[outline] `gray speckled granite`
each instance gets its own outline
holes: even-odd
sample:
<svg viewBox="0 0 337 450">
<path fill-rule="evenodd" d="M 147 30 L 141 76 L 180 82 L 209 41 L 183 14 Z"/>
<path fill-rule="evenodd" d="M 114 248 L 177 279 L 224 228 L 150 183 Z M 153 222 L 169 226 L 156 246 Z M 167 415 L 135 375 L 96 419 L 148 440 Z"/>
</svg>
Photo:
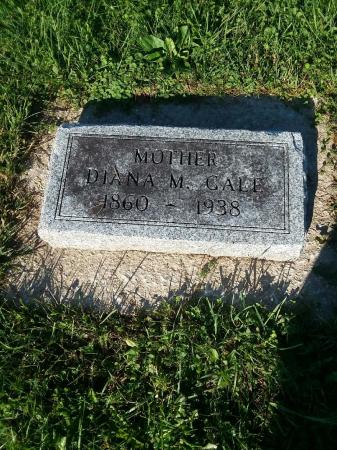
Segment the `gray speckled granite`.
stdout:
<svg viewBox="0 0 337 450">
<path fill-rule="evenodd" d="M 50 163 L 50 176 L 45 194 L 38 234 L 52 246 L 104 250 L 141 250 L 157 252 L 188 253 L 261 258 L 276 260 L 292 260 L 299 256 L 304 241 L 305 227 L 304 214 L 305 192 L 305 178 L 303 166 L 303 143 L 300 133 L 188 128 L 153 126 L 92 126 L 75 124 L 59 127 Z"/>
</svg>

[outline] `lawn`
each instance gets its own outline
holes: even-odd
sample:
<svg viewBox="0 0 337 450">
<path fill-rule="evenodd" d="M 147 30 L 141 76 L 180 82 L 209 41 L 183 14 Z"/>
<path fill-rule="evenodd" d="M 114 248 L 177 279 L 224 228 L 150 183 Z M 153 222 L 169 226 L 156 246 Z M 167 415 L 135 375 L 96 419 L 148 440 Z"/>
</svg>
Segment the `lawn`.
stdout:
<svg viewBox="0 0 337 450">
<path fill-rule="evenodd" d="M 321 323 L 314 322 L 308 309 L 296 315 L 277 306 L 272 312 L 259 305 L 232 307 L 220 300 L 212 303 L 204 299 L 185 302 L 177 298 L 171 305 L 165 304 L 158 312 L 131 317 L 87 311 L 78 306 L 35 305 L 14 307 L 5 303 L 0 310 L 0 442 L 5 449 L 118 449 L 141 448 L 170 449 L 174 448 L 215 449 L 334 449 L 337 423 L 337 321 Z"/>
<path fill-rule="evenodd" d="M 295 315 L 286 308 L 272 313 L 261 307 L 233 308 L 200 300 L 199 304 L 165 306 L 162 311 L 145 317 L 105 316 L 76 307 L 11 305 L 3 299 L 0 333 L 0 375 L 2 386 L 0 394 L 0 448 L 26 449 L 47 448 L 245 448 L 334 449 L 337 417 L 336 397 L 337 363 L 336 353 L 337 333 L 335 318 L 315 323 L 310 312 Z M 90 100 L 152 98 L 197 95 L 273 95 L 285 99 L 315 99 L 317 124 L 324 120 L 331 136 L 336 133 L 337 103 L 337 2 L 333 0 L 229 0 L 225 1 L 139 0 L 2 0 L 0 9 L 0 285 L 16 256 L 28 249 L 16 237 L 21 225 L 29 216 L 29 200 L 18 187 L 19 177 L 35 144 L 43 133 L 57 125 L 57 118 L 50 113 L 56 101 L 68 109 L 82 107 Z M 336 158 L 336 137 L 325 144 L 327 154 Z M 331 207 L 337 209 L 337 199 L 331 199 Z"/>
</svg>

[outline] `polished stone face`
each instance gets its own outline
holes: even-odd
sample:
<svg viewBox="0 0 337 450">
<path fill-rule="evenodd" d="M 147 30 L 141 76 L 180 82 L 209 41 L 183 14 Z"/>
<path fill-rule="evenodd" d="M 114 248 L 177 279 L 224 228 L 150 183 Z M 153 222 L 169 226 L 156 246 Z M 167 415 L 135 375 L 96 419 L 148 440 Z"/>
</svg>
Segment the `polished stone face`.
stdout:
<svg viewBox="0 0 337 450">
<path fill-rule="evenodd" d="M 149 224 L 161 226 L 246 230 L 270 233 L 289 233 L 288 154 L 288 145 L 284 143 L 249 142 L 230 140 L 177 139 L 123 136 L 107 136 L 88 135 L 84 134 L 71 136 L 68 143 L 55 219 L 80 220 L 95 222 L 131 223 L 140 225 Z"/>
<path fill-rule="evenodd" d="M 38 234 L 53 246 L 103 250 L 137 250 L 251 257 L 281 260 L 291 260 L 298 256 L 303 245 L 305 230 L 305 182 L 303 142 L 300 133 L 284 132 L 260 132 L 256 131 L 148 126 L 113 126 L 65 125 L 58 130 L 50 165 L 50 175 L 41 215 Z"/>
</svg>

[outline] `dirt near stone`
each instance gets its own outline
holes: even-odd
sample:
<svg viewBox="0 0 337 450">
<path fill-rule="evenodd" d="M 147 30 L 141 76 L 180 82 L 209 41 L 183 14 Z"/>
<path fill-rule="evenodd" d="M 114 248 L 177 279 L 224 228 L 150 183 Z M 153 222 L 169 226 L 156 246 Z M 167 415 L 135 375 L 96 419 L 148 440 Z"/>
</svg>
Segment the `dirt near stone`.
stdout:
<svg viewBox="0 0 337 450">
<path fill-rule="evenodd" d="M 334 190 L 333 167 L 326 163 L 327 155 L 321 148 L 327 136 L 324 125 L 318 127 L 318 153 L 317 158 L 318 182 L 311 224 L 308 230 L 304 247 L 300 258 L 293 262 L 275 262 L 245 258 L 211 257 L 203 255 L 191 255 L 150 253 L 134 251 L 117 252 L 64 249 L 54 249 L 38 238 L 37 229 L 44 189 L 48 175 L 48 165 L 55 132 L 43 135 L 37 141 L 19 187 L 29 193 L 31 199 L 28 217 L 18 237 L 31 249 L 25 255 L 18 258 L 8 276 L 4 289 L 13 297 L 28 300 L 38 297 L 58 302 L 74 300 L 110 308 L 115 307 L 126 312 L 138 307 L 152 307 L 164 300 L 175 296 L 202 295 L 236 301 L 243 296 L 272 304 L 277 303 L 285 298 L 320 301 L 323 310 L 332 310 L 337 304 L 337 280 L 324 276 L 324 267 L 336 266 L 337 258 L 336 247 L 326 242 L 332 230 L 331 201 Z M 68 111 L 54 107 L 53 114 L 60 122 L 74 121 L 78 119 L 80 112 Z"/>
</svg>

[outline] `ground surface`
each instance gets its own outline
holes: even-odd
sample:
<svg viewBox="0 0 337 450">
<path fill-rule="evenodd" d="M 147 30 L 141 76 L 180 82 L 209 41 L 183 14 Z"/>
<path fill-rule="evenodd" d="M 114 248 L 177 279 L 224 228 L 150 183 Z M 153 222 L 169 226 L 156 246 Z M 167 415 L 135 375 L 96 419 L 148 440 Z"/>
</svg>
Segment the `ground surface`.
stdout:
<svg viewBox="0 0 337 450">
<path fill-rule="evenodd" d="M 247 295 L 251 298 L 273 304 L 287 298 L 318 299 L 324 311 L 330 311 L 337 303 L 335 280 L 324 277 L 324 268 L 337 261 L 336 249 L 331 245 L 323 244 L 333 224 L 330 202 L 334 187 L 333 169 L 325 164 L 326 155 L 322 149 L 322 142 L 327 138 L 324 125 L 318 126 L 316 143 L 316 132 L 306 117 L 293 111 L 274 99 L 255 100 L 255 105 L 239 99 L 231 99 L 224 109 L 229 117 L 224 117 L 223 111 L 217 111 L 213 100 L 202 106 L 193 115 L 193 124 L 201 124 L 206 114 L 208 126 L 226 126 L 230 123 L 232 128 L 243 126 L 255 129 L 269 126 L 274 128 L 281 123 L 284 128 L 298 126 L 307 141 L 307 147 L 318 147 L 317 160 L 311 165 L 308 176 L 309 187 L 317 169 L 318 176 L 316 192 L 309 192 L 314 201 L 312 218 L 301 257 L 293 262 L 274 262 L 244 258 L 213 258 L 206 256 L 150 253 L 130 251 L 122 252 L 83 251 L 67 249 L 53 249 L 38 239 L 37 229 L 44 187 L 48 176 L 48 163 L 55 133 L 42 136 L 34 150 L 28 167 L 22 176 L 22 188 L 31 195 L 31 205 L 29 217 L 21 233 L 22 240 L 34 245 L 34 250 L 16 260 L 10 275 L 6 289 L 15 297 L 20 295 L 27 300 L 37 297 L 62 301 L 80 300 L 107 306 L 114 306 L 126 310 L 141 306 L 154 306 L 164 299 L 168 299 L 177 295 L 188 296 L 194 294 L 237 300 L 240 295 Z M 66 121 L 79 119 L 87 123 L 108 121 L 121 122 L 144 121 L 160 123 L 163 119 L 167 124 L 173 117 L 178 121 L 176 109 L 172 114 L 170 102 L 163 107 L 155 106 L 155 115 L 148 105 L 137 107 L 138 115 L 120 112 L 117 107 L 98 116 L 90 112 L 59 111 L 58 119 Z M 181 117 L 191 116 L 184 109 L 190 105 L 179 105 Z M 317 156 L 307 155 L 312 161 Z M 317 267 L 324 267 L 318 274 Z M 266 119 L 269 113 L 273 119 Z M 228 113 L 229 106 L 233 112 Z M 57 116 L 57 107 L 54 112 Z"/>
</svg>

